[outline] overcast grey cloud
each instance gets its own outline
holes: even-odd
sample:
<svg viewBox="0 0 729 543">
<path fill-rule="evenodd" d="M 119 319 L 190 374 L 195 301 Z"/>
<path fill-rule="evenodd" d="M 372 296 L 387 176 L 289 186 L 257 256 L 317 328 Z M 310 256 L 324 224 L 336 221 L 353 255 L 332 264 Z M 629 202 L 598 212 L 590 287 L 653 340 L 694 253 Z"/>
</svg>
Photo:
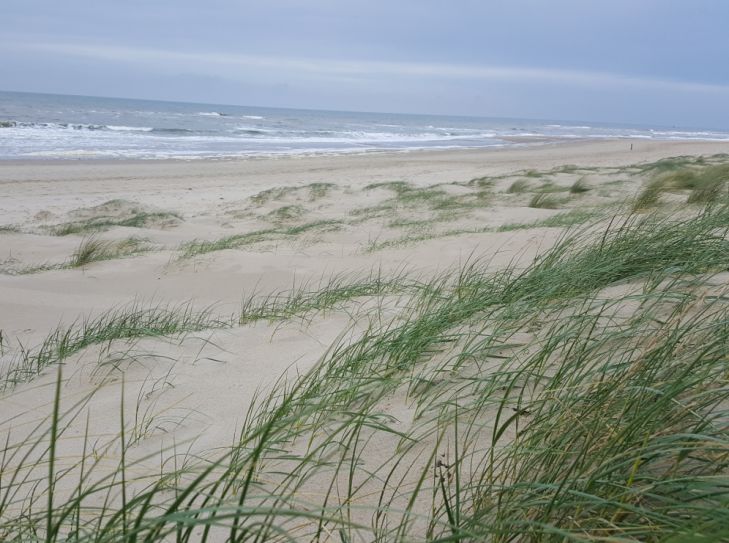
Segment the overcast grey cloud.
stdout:
<svg viewBox="0 0 729 543">
<path fill-rule="evenodd" d="M 329 0 L 256 2 L 164 0 L 154 2 L 99 0 L 95 1 L 5 0 L 0 8 L 4 31 L 0 36 L 0 85 L 2 89 L 290 107 L 590 120 L 729 128 L 729 66 L 724 57 L 729 48 L 729 2 L 718 0 L 615 0 L 611 1 L 463 0 L 337 1 Z"/>
</svg>

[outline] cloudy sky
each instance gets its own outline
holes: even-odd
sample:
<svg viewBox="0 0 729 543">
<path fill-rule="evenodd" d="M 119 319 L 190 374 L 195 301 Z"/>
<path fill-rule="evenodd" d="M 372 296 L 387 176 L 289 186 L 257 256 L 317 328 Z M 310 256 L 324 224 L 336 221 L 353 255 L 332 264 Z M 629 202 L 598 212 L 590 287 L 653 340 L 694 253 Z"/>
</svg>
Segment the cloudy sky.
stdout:
<svg viewBox="0 0 729 543">
<path fill-rule="evenodd" d="M 0 0 L 0 90 L 10 90 L 286 107 L 604 121 L 729 129 L 729 0 L 82 0 Z"/>
</svg>

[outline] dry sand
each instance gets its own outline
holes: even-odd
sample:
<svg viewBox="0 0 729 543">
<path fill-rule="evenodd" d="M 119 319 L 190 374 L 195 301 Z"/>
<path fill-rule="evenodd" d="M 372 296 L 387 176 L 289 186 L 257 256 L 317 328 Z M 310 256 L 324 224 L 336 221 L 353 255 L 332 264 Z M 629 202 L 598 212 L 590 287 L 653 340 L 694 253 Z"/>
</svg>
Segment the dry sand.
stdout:
<svg viewBox="0 0 729 543">
<path fill-rule="evenodd" d="M 0 290 L 0 328 L 3 340 L 0 372 L 14 359 L 21 347 L 32 348 L 56 327 L 133 302 L 143 305 L 192 303 L 195 308 L 209 307 L 222 318 L 240 311 L 241 300 L 251 292 L 272 293 L 340 273 L 361 274 L 380 269 L 386 274 L 404 269 L 424 277 L 481 257 L 495 267 L 517 260 L 527 262 L 561 235 L 564 229 L 539 227 L 497 231 L 503 225 L 528 224 L 573 210 L 608 210 L 633 196 L 644 179 L 628 166 L 680 155 L 710 155 L 729 152 L 728 143 L 652 142 L 623 140 L 550 145 L 485 151 L 472 150 L 221 161 L 127 161 L 0 162 Z M 90 403 L 90 434 L 101 442 L 118 434 L 120 382 L 124 374 L 129 420 L 145 419 L 134 453 L 139 458 L 170 444 L 172 438 L 202 455 L 229 446 L 257 389 L 267 387 L 293 366 L 299 373 L 311 367 L 336 339 L 353 325 L 349 312 L 334 312 L 303 321 L 265 322 L 168 338 L 90 347 L 66 361 L 63 408 L 96 391 Z M 53 236 L 60 225 L 84 227 L 90 220 L 118 222 L 144 214 L 154 214 L 141 226 L 114 226 L 96 233 L 99 238 L 116 241 L 138 236 L 150 250 L 139 255 L 96 262 L 77 268 L 63 268 L 89 231 Z M 55 373 L 51 371 L 0 396 L 0 439 L 10 430 L 21 435 L 50 412 Z M 261 237 L 236 247 L 181 259 L 181 245 L 192 240 L 211 240 L 258 231 Z M 84 417 L 70 424 L 62 452 L 70 459 L 79 453 Z M 557 209 L 529 208 L 534 188 L 552 187 Z M 580 178 L 592 189 L 582 195 L 564 191 Z M 423 190 L 398 193 L 400 185 L 370 186 L 403 181 Z M 408 407 L 393 399 L 393 413 L 406 420 Z M 515 180 L 524 182 L 526 190 L 509 192 Z M 109 466 L 117 465 L 113 446 L 107 453 Z M 387 300 L 384 305 L 395 315 L 397 300 Z M 25 273 L 42 265 L 59 268 Z"/>
<path fill-rule="evenodd" d="M 200 304 L 238 304 L 242 294 L 254 288 L 265 293 L 288 288 L 293 284 L 336 272 L 384 267 L 443 268 L 469 256 L 473 251 L 490 253 L 508 246 L 520 253 L 524 243 L 550 234 L 542 231 L 449 238 L 370 254 L 362 253 L 370 242 L 422 231 L 422 225 L 393 231 L 385 226 L 391 215 L 345 227 L 315 243 L 281 242 L 265 243 L 242 250 L 225 251 L 182 263 L 175 262 L 177 245 L 193 239 L 212 239 L 271 227 L 273 222 L 259 219 L 282 206 L 303 206 L 304 212 L 286 225 L 333 219 L 350 221 L 352 210 L 374 205 L 393 195 L 385 190 L 362 191 L 367 184 L 406 181 L 417 186 L 466 181 L 484 176 L 512 175 L 490 188 L 499 196 L 472 216 L 462 218 L 463 228 L 527 222 L 553 215 L 556 211 L 526 207 L 525 197 L 505 199 L 501 193 L 522 173 L 529 170 L 545 171 L 559 166 L 618 167 L 678 155 L 723 153 L 729 150 L 727 143 L 635 142 L 631 153 L 629 141 L 607 141 L 483 151 L 450 151 L 225 161 L 124 161 L 0 162 L 0 226 L 13 226 L 25 233 L 0 233 L 0 265 L 9 270 L 64 261 L 76 250 L 82 235 L 52 236 L 47 231 L 55 225 L 114 214 L 104 203 L 115 200 L 120 216 L 137 208 L 180 214 L 182 219 L 162 228 L 116 228 L 103 234 L 105 238 L 145 237 L 159 249 L 137 258 L 100 262 L 79 270 L 63 270 L 12 277 L 0 274 L 0 327 L 6 337 L 40 337 L 59 322 L 138 299 L 171 302 L 193 300 Z M 305 190 L 258 204 L 250 202 L 250 197 L 275 187 L 304 187 L 312 183 L 332 183 L 337 189 L 312 202 Z M 632 195 L 641 180 L 622 175 L 624 185 L 615 185 L 602 204 Z M 590 171 L 577 173 L 585 176 L 600 185 L 600 174 Z M 585 206 L 586 197 L 564 207 Z M 404 218 L 414 215 L 407 207 L 398 213 Z M 570 177 L 556 182 L 571 183 Z"/>
</svg>

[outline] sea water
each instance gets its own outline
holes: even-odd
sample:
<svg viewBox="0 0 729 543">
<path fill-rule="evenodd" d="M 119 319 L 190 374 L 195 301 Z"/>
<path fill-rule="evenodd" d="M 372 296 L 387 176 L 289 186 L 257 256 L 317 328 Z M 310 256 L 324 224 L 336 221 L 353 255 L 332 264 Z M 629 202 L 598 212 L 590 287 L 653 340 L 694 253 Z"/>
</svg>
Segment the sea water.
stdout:
<svg viewBox="0 0 729 543">
<path fill-rule="evenodd" d="M 420 149 L 473 148 L 521 145 L 573 139 L 634 138 L 667 140 L 674 139 L 729 141 L 729 132 L 710 130 L 631 126 L 597 123 L 491 118 L 304 110 L 26 93 L 0 92 L 0 159 L 117 158 L 153 159 L 158 158 L 195 158 L 389 151 L 404 151 Z"/>
</svg>

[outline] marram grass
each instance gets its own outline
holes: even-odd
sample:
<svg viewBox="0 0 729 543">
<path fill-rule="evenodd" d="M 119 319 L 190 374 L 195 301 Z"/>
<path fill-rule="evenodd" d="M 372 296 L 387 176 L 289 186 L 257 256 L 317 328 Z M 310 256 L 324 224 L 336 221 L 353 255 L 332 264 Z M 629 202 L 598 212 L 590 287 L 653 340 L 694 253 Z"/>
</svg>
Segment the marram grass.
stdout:
<svg viewBox="0 0 729 543">
<path fill-rule="evenodd" d="M 692 204 L 706 205 L 711 204 L 726 204 L 729 199 L 727 188 L 729 184 L 729 164 L 725 163 L 712 164 L 710 165 L 690 163 L 689 164 L 668 169 L 659 169 L 657 174 L 651 177 L 634 202 L 634 210 L 638 211 L 645 210 L 658 205 L 661 197 L 665 193 L 684 193 L 689 190 L 686 202 Z"/>
<path fill-rule="evenodd" d="M 271 228 L 253 231 L 242 234 L 236 234 L 213 240 L 195 240 L 182 244 L 180 248 L 180 258 L 185 259 L 213 252 L 230 249 L 238 249 L 259 243 L 274 242 L 284 240 L 293 239 L 302 234 L 309 233 L 337 231 L 343 227 L 343 221 L 337 220 L 321 220 L 288 227 Z"/>
<path fill-rule="evenodd" d="M 134 303 L 103 314 L 95 318 L 87 318 L 65 326 L 60 326 L 46 337 L 40 345 L 30 348 L 20 345 L 17 355 L 9 361 L 5 370 L 0 373 L 0 391 L 13 388 L 19 384 L 31 380 L 49 367 L 63 362 L 65 359 L 91 345 L 107 343 L 116 340 L 160 336 L 169 336 L 181 333 L 231 325 L 233 321 L 215 317 L 210 309 L 196 311 L 188 304 L 173 307 L 160 305 L 147 307 Z"/>
<path fill-rule="evenodd" d="M 62 376 L 59 370 L 54 403 L 47 418 L 23 444 L 15 442 L 7 422 L 0 425 L 4 445 L 0 460 L 0 539 L 4 541 L 134 542 L 141 541 L 464 541 L 722 541 L 729 535 L 729 296 L 720 281 L 729 266 L 729 209 L 716 207 L 678 223 L 650 215 L 614 222 L 602 234 L 589 229 L 572 233 L 525 269 L 489 270 L 487 263 L 475 261 L 425 283 L 402 274 L 393 277 L 337 278 L 316 287 L 243 303 L 248 318 L 285 318 L 391 292 L 408 297 L 407 307 L 394 319 L 369 319 L 366 328 L 332 345 L 315 369 L 295 379 L 282 379 L 269 394 L 261 394 L 246 412 L 230 448 L 199 458 L 176 454 L 176 465 L 146 476 L 124 452 L 130 448 L 132 424 L 122 418 L 116 444 L 122 451 L 118 466 L 109 470 L 82 453 L 75 465 L 59 467 L 55 445 L 73 419 L 84 415 L 83 401 L 61 412 Z M 407 404 L 410 421 L 397 420 L 387 405 L 396 397 Z M 59 481 L 79 481 L 61 496 Z M 104 329 L 125 316 L 108 315 Z"/>
</svg>

